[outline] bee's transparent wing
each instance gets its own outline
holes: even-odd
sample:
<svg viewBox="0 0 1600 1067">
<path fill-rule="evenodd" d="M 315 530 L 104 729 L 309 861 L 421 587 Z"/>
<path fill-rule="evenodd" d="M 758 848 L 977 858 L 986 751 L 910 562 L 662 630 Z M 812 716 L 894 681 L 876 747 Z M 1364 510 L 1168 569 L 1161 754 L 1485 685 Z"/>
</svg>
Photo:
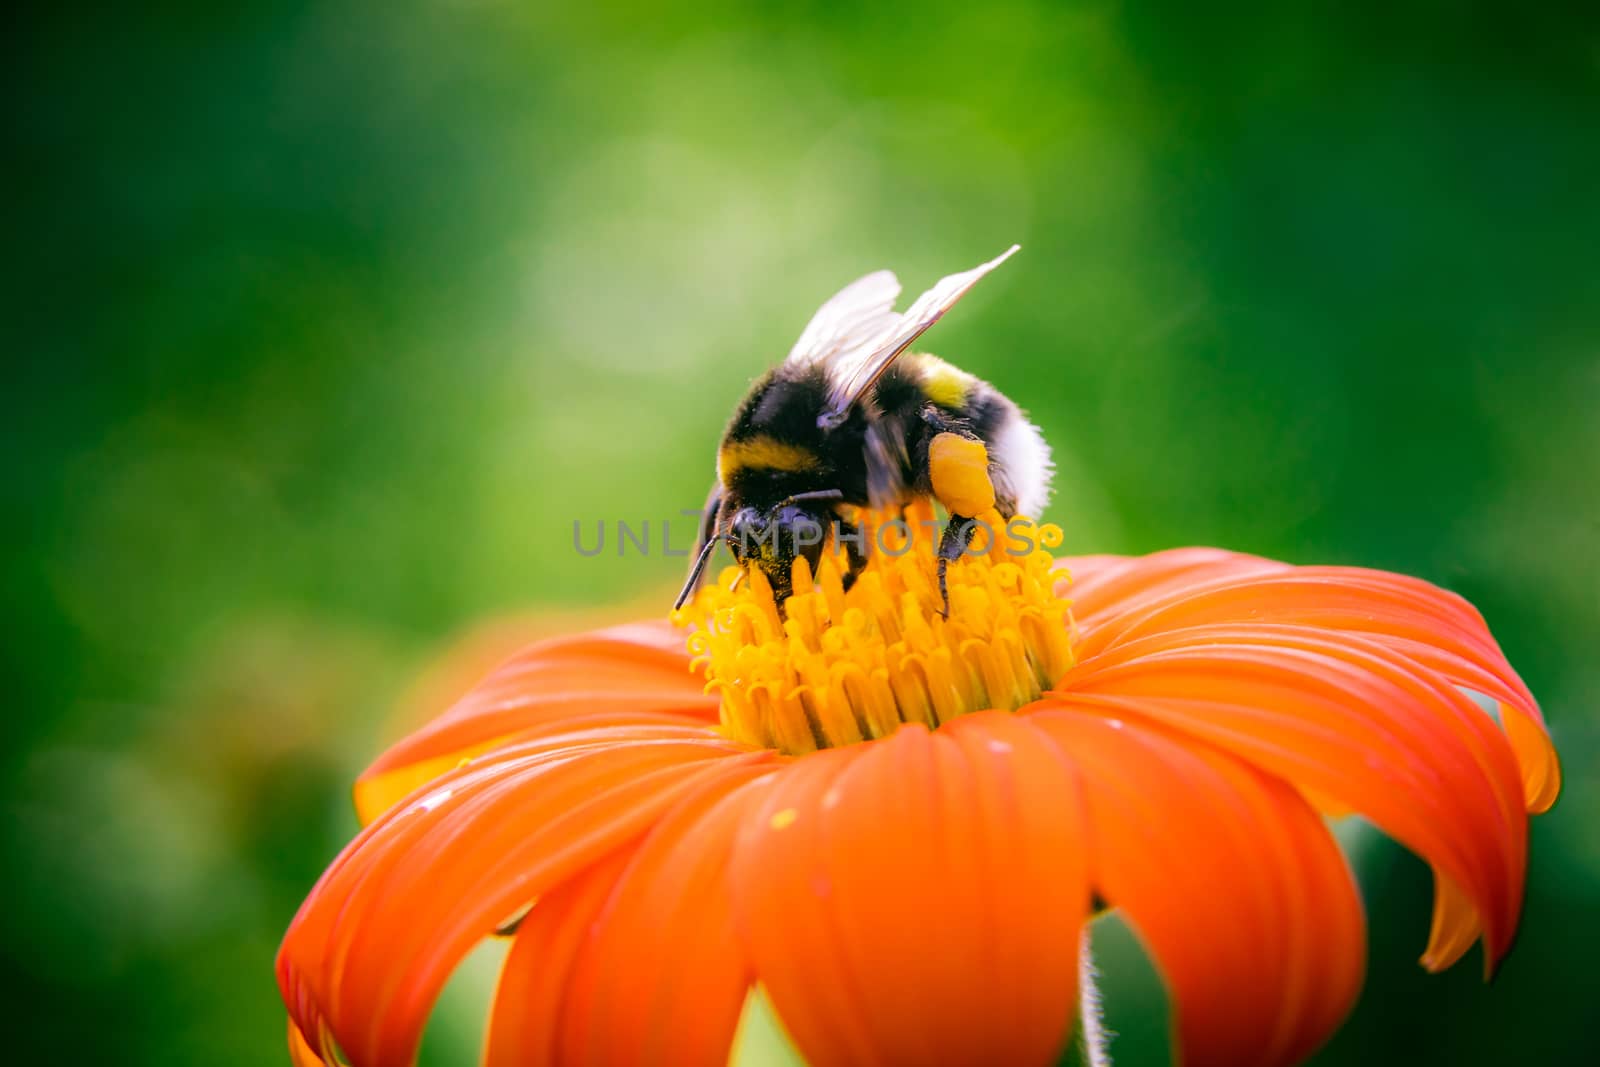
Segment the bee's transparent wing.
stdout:
<svg viewBox="0 0 1600 1067">
<path fill-rule="evenodd" d="M 820 307 L 806 327 L 787 358 L 789 363 L 818 363 L 826 365 L 846 357 L 871 343 L 894 325 L 899 317 L 892 309 L 902 289 L 892 271 L 880 270 L 852 282 Z"/>
<path fill-rule="evenodd" d="M 1020 249 L 1014 245 L 998 257 L 973 269 L 943 278 L 924 294 L 903 314 L 889 313 L 881 318 L 881 332 L 865 343 L 832 355 L 828 364 L 830 387 L 828 404 L 819 418 L 819 425 L 838 425 L 857 400 L 867 392 L 892 362 L 983 277 Z M 818 313 L 818 319 L 833 304 L 852 290 L 878 276 L 869 275 L 837 296 Z"/>
</svg>

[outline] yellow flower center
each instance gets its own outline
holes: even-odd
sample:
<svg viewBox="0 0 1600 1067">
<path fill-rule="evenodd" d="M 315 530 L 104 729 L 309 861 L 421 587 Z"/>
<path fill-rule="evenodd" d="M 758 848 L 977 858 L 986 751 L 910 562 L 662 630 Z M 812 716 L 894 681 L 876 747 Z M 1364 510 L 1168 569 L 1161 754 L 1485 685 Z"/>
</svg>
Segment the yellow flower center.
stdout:
<svg viewBox="0 0 1600 1067">
<path fill-rule="evenodd" d="M 906 722 L 934 727 L 960 714 L 991 708 L 1013 710 L 1040 697 L 1072 664 L 1069 603 L 1054 591 L 1065 575 L 1047 550 L 1061 544 L 1060 528 L 1019 518 L 1006 522 L 994 511 L 982 517 L 970 550 L 948 566 L 949 618 L 943 617 L 935 550 L 940 533 L 928 504 L 914 504 L 903 516 L 862 511 L 855 516 L 867 540 L 869 560 L 849 589 L 845 588 L 846 553 L 827 544 L 815 573 L 803 558 L 793 564 L 793 591 L 780 612 L 770 584 L 758 568 L 730 567 L 674 615 L 674 622 L 694 628 L 688 640 L 694 666 L 705 670 L 708 691 L 720 691 L 722 730 L 736 739 L 794 754 L 886 736 Z"/>
</svg>

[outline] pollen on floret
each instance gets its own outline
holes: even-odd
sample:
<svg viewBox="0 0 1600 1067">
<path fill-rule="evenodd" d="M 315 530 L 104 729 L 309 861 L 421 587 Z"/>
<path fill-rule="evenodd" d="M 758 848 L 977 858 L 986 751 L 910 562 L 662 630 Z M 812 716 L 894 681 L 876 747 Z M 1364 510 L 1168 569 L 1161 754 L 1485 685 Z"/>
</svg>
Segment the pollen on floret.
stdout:
<svg viewBox="0 0 1600 1067">
<path fill-rule="evenodd" d="M 985 709 L 1014 710 L 1040 697 L 1072 666 L 1069 601 L 1056 594 L 1066 575 L 1047 550 L 1061 543 L 1060 529 L 1019 517 L 1008 522 L 989 511 L 968 553 L 948 567 L 949 617 L 942 616 L 935 551 L 940 533 L 930 506 L 915 503 L 903 515 L 862 511 L 857 517 L 872 545 L 868 561 L 847 591 L 844 580 L 848 556 L 827 546 L 814 573 L 804 558 L 794 562 L 792 592 L 781 610 L 761 570 L 730 567 L 673 616 L 692 631 L 688 639 L 694 668 L 705 672 L 707 690 L 721 694 L 721 729 L 736 739 L 794 755 L 886 736 L 907 722 L 934 728 L 956 716 Z"/>
</svg>

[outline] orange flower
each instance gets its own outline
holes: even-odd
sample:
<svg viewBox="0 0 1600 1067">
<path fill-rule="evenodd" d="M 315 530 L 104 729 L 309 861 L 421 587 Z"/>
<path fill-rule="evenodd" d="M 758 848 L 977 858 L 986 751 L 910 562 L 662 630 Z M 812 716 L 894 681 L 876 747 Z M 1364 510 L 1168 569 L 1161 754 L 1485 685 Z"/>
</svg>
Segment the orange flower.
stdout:
<svg viewBox="0 0 1600 1067">
<path fill-rule="evenodd" d="M 503 665 L 443 716 L 390 749 L 358 781 L 356 803 L 367 826 L 322 877 L 290 927 L 277 962 L 297 1062 L 409 1065 L 432 1004 L 455 965 L 486 936 L 515 931 L 493 1006 L 485 1063 L 724 1063 L 751 989 L 764 988 L 792 1041 L 812 1064 L 1051 1063 L 1073 1025 L 1083 929 L 1096 903 L 1121 910 L 1149 950 L 1170 990 L 1178 1048 L 1187 1064 L 1280 1064 L 1305 1058 L 1342 1022 L 1362 983 L 1365 932 L 1360 897 L 1323 816 L 1360 813 L 1432 864 L 1437 900 L 1424 966 L 1445 968 L 1481 937 L 1490 969 L 1510 947 L 1522 902 L 1529 812 L 1548 809 L 1560 787 L 1557 763 L 1537 706 L 1470 604 L 1420 580 L 1355 568 L 1294 566 L 1211 549 L 1068 560 L 1071 582 L 1043 549 L 1060 535 L 1046 526 L 1020 552 L 1002 541 L 951 569 L 951 617 L 939 618 L 928 544 L 919 538 L 903 555 L 880 554 L 848 593 L 830 559 L 812 576 L 801 560 L 783 620 L 758 573 L 738 584 L 732 567 L 685 611 L 694 659 L 679 628 L 651 622 L 541 643 Z"/>
</svg>

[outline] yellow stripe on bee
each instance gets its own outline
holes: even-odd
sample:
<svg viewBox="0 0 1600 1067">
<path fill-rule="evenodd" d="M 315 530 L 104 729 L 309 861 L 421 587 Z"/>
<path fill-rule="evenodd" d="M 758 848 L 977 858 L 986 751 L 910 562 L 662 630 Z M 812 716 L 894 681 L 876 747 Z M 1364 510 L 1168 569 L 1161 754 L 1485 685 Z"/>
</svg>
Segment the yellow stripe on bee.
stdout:
<svg viewBox="0 0 1600 1067">
<path fill-rule="evenodd" d="M 922 388 L 926 397 L 937 405 L 948 408 L 959 408 L 966 403 L 976 379 L 971 375 L 936 357 L 921 356 L 923 367 Z"/>
<path fill-rule="evenodd" d="M 929 446 L 929 473 L 935 497 L 953 514 L 968 517 L 981 516 L 995 506 L 995 491 L 989 475 L 987 448 L 982 442 L 948 432 L 935 435 Z"/>
<path fill-rule="evenodd" d="M 742 469 L 761 469 L 791 472 L 812 470 L 820 465 L 816 454 L 804 447 L 779 441 L 769 436 L 763 435 L 724 443 L 719 452 L 718 467 L 722 482 L 726 485 L 735 472 Z"/>
</svg>

